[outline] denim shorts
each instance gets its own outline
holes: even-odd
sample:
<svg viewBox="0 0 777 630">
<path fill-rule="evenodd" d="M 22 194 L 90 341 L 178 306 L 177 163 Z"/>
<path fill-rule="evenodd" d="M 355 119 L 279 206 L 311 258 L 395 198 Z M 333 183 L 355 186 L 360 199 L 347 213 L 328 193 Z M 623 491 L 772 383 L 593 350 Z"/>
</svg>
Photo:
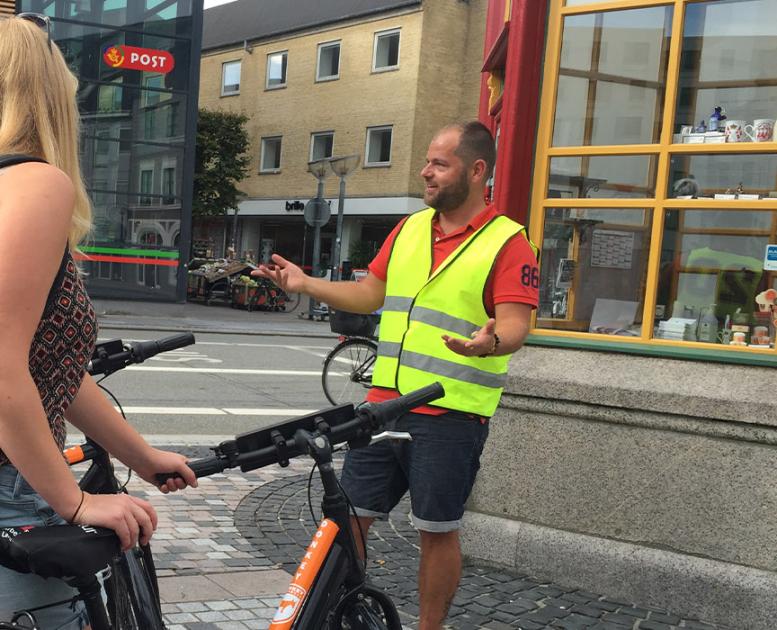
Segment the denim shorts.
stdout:
<svg viewBox="0 0 777 630">
<path fill-rule="evenodd" d="M 388 440 L 359 449 L 349 451 L 346 456 L 341 483 L 359 516 L 385 519 L 409 489 L 412 511 L 411 519 L 416 529 L 432 532 L 447 532 L 459 529 L 464 509 L 480 465 L 480 456 L 488 434 L 488 424 L 453 411 L 440 416 L 409 413 L 386 425 L 385 430 L 405 431 L 411 434 L 412 441 Z"/>
<path fill-rule="evenodd" d="M 0 527 L 29 525 L 40 526 L 64 524 L 64 520 L 31 488 L 14 467 L 7 464 L 0 466 Z M 0 566 L 0 621 L 9 621 L 15 611 L 26 610 L 71 598 L 78 593 L 60 580 L 43 578 L 30 574 L 22 574 Z M 89 624 L 83 603 L 78 600 L 75 604 L 67 603 L 56 607 L 42 609 L 33 613 L 41 630 L 81 630 Z"/>
</svg>

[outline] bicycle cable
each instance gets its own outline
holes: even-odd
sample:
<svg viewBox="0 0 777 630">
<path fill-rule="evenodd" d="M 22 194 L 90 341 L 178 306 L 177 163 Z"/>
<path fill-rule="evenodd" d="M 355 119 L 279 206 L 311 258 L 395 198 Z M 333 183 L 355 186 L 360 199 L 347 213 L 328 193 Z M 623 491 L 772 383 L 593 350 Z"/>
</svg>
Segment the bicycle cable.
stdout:
<svg viewBox="0 0 777 630">
<path fill-rule="evenodd" d="M 127 421 L 126 415 L 120 402 L 117 398 L 106 386 L 102 385 L 102 382 L 108 375 L 102 377 L 99 381 L 96 381 L 97 386 L 107 394 L 114 402 L 125 421 Z M 124 483 L 120 485 L 120 490 L 125 491 L 132 477 L 132 471 L 128 466 L 127 471 L 127 478 Z"/>
<path fill-rule="evenodd" d="M 308 505 L 311 517 L 314 524 L 318 524 L 318 520 L 315 515 L 312 503 L 312 480 L 314 473 L 318 467 L 318 463 L 314 463 L 309 475 L 307 485 L 307 493 Z"/>
</svg>

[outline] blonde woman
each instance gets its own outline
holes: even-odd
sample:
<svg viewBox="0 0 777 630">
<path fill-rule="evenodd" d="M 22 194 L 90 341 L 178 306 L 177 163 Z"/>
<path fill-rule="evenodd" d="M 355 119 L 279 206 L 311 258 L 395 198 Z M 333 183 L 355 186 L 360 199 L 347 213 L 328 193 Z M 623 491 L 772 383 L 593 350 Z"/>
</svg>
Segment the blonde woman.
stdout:
<svg viewBox="0 0 777 630">
<path fill-rule="evenodd" d="M 183 478 L 169 481 L 160 489 L 166 493 L 197 483 L 183 456 L 153 449 L 116 412 L 85 370 L 97 337 L 95 315 L 71 254 L 90 227 L 90 207 L 79 170 L 77 82 L 50 36 L 50 24 L 45 16 L 25 14 L 0 20 L 0 157 L 0 163 L 15 164 L 0 170 L 0 351 L 4 360 L 0 374 L 0 526 L 47 525 L 67 522 L 108 527 L 116 531 L 124 549 L 150 538 L 156 525 L 156 514 L 149 502 L 126 495 L 92 495 L 81 492 L 62 455 L 66 420 L 98 442 L 150 484 L 155 473 L 176 470 Z M 67 599 L 74 594 L 60 581 L 22 575 L 0 567 L 0 620 L 8 620 L 12 612 Z M 89 624 L 82 607 L 65 605 L 35 612 L 42 629 L 80 630 Z"/>
</svg>

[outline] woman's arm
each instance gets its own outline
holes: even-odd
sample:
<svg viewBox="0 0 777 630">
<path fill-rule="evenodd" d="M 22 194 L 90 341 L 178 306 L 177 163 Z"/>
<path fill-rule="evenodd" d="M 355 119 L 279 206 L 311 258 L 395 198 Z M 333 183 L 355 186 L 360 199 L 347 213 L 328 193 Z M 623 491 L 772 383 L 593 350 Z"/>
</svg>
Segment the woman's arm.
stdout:
<svg viewBox="0 0 777 630">
<path fill-rule="evenodd" d="M 187 484 L 196 487 L 197 483 L 195 475 L 186 464 L 186 458 L 181 455 L 152 448 L 130 424 L 116 411 L 98 387 L 90 375 L 86 374 L 76 397 L 65 413 L 67 419 L 74 425 L 133 470 L 142 478 L 153 485 L 158 485 L 154 478 L 155 473 L 178 472 L 182 478 L 171 479 L 159 489 L 164 493 L 185 488 Z"/>
</svg>

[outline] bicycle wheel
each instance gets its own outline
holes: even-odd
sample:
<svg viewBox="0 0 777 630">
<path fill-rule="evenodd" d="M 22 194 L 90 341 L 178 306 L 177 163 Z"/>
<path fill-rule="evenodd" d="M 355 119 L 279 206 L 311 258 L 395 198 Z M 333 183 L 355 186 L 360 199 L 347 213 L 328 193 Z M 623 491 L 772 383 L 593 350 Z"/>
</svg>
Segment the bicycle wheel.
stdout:
<svg viewBox="0 0 777 630">
<path fill-rule="evenodd" d="M 165 630 L 156 586 L 156 577 L 153 565 L 147 561 L 151 550 L 132 549 L 113 561 L 111 576 L 104 582 L 108 601 L 107 606 L 111 622 L 115 630 Z"/>
<path fill-rule="evenodd" d="M 348 602 L 343 602 L 339 608 L 341 612 L 337 614 L 331 626 L 331 630 L 402 630 L 402 626 L 394 604 L 385 593 L 366 584 L 358 593 L 350 598 Z"/>
<path fill-rule="evenodd" d="M 333 349 L 325 359 L 322 375 L 322 384 L 325 395 L 331 404 L 336 405 L 348 403 L 358 404 L 364 401 L 367 391 L 371 387 L 374 364 L 377 357 L 377 344 L 372 340 L 365 338 L 348 338 Z"/>
</svg>

